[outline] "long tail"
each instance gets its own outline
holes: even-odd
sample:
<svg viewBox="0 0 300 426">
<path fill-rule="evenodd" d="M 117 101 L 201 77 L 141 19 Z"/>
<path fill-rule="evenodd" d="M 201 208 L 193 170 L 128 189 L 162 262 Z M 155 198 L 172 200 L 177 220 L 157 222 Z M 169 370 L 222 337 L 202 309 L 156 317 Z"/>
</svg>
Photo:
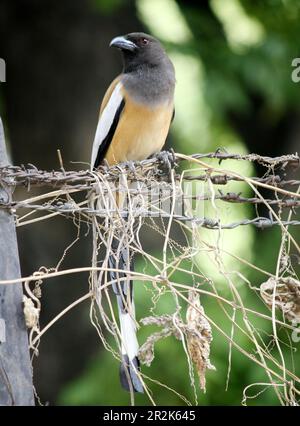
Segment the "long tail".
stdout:
<svg viewBox="0 0 300 426">
<path fill-rule="evenodd" d="M 110 271 L 110 277 L 113 282 L 112 286 L 117 298 L 121 333 L 122 347 L 122 360 L 120 368 L 120 380 L 122 387 L 128 391 L 140 392 L 143 393 L 143 385 L 137 373 L 140 369 L 140 364 L 137 356 L 139 347 L 136 335 L 135 312 L 133 288 L 133 284 L 132 280 L 120 280 L 126 277 L 125 273 Z M 129 249 L 124 246 L 120 247 L 119 239 L 114 238 L 112 244 L 112 249 L 113 253 L 109 258 L 109 267 L 113 269 L 125 270 L 129 268 L 133 271 L 133 261 L 130 257 Z"/>
</svg>

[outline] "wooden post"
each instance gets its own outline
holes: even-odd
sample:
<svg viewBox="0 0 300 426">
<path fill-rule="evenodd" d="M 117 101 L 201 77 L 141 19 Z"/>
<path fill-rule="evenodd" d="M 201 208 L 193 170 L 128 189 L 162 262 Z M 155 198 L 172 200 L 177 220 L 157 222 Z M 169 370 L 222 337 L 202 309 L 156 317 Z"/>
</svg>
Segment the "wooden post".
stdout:
<svg viewBox="0 0 300 426">
<path fill-rule="evenodd" d="M 0 285 L 0 406 L 21 405 L 34 405 L 31 362 L 29 356 L 28 339 L 22 306 L 23 293 L 21 284 Z M 20 268 L 15 226 L 13 217 L 9 211 L 0 208 L 0 279 L 11 279 L 20 277 Z M 0 167 L 7 165 L 8 161 L 6 152 L 3 127 L 2 122 L 0 117 Z M 4 188 L 0 183 L 0 199 L 9 200 L 11 196 L 11 192 L 8 188 Z"/>
</svg>

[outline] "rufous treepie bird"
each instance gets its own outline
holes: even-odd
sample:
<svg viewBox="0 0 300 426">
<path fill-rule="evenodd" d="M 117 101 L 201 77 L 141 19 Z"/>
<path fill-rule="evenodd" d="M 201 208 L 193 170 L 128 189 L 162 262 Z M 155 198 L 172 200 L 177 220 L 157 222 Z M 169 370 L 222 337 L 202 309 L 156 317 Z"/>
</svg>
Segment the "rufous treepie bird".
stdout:
<svg viewBox="0 0 300 426">
<path fill-rule="evenodd" d="M 111 41 L 110 46 L 120 49 L 123 57 L 123 71 L 110 85 L 102 101 L 99 119 L 92 150 L 91 167 L 93 171 L 98 168 L 105 159 L 109 165 L 146 159 L 160 151 L 165 143 L 174 114 L 174 103 L 175 73 L 173 65 L 159 41 L 146 33 L 131 33 L 125 36 L 116 37 Z M 139 369 L 138 348 L 134 311 L 132 281 L 122 281 L 118 285 L 114 284 L 113 288 L 118 300 L 122 347 L 122 362 L 120 370 L 120 378 L 122 386 L 127 390 L 143 392 L 143 386 L 138 374 Z M 128 250 L 125 246 L 119 253 L 119 260 L 111 260 L 110 267 L 120 269 L 124 266 L 124 260 L 128 254 Z M 127 304 L 123 302 L 128 300 L 128 294 L 131 301 L 130 313 Z M 116 274 L 111 272 L 111 278 L 116 280 Z"/>
</svg>

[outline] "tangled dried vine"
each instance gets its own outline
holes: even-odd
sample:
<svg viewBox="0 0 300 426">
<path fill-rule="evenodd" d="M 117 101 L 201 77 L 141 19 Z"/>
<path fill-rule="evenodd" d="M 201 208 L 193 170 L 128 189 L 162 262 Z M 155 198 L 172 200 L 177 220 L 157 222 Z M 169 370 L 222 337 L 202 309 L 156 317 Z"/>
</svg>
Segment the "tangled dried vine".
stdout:
<svg viewBox="0 0 300 426">
<path fill-rule="evenodd" d="M 300 393 L 300 375 L 298 365 L 292 368 L 288 365 L 279 333 L 283 330 L 292 333 L 298 332 L 298 323 L 290 323 L 291 319 L 299 319 L 299 283 L 293 263 L 299 262 L 300 250 L 297 240 L 290 230 L 300 224 L 297 209 L 300 204 L 300 182 L 291 174 L 299 164 L 298 154 L 275 158 L 219 152 L 193 155 L 174 154 L 174 159 L 181 167 L 167 167 L 155 158 L 134 164 L 126 164 L 109 168 L 103 167 L 96 172 L 86 171 L 41 171 L 32 165 L 16 167 L 10 166 L 0 168 L 0 184 L 5 188 L 26 187 L 26 198 L 13 199 L 9 196 L 0 200 L 0 208 L 8 209 L 15 217 L 17 227 L 30 225 L 59 215 L 73 220 L 77 227 L 86 224 L 92 229 L 92 263 L 84 268 L 60 269 L 60 264 L 52 270 L 44 268 L 23 280 L 27 292 L 25 302 L 28 324 L 31 328 L 30 345 L 36 355 L 39 341 L 45 332 L 68 311 L 84 300 L 91 299 L 90 317 L 105 348 L 118 358 L 121 341 L 119 326 L 116 320 L 109 290 L 114 281 L 109 278 L 109 257 L 112 253 L 112 240 L 117 236 L 141 262 L 137 270 L 123 270 L 123 279 L 132 279 L 152 293 L 151 302 L 145 300 L 145 309 L 152 313 L 138 323 L 144 327 L 148 324 L 160 326 L 160 330 L 149 335 L 140 349 L 140 357 L 146 366 L 154 362 L 155 343 L 163 338 L 176 338 L 183 347 L 187 362 L 187 368 L 196 404 L 198 396 L 194 378 L 194 367 L 199 377 L 201 390 L 206 388 L 206 369 L 213 369 L 214 354 L 211 350 L 211 342 L 215 331 L 228 342 L 228 385 L 230 378 L 233 348 L 265 372 L 267 383 L 249 384 L 244 391 L 242 403 L 247 404 L 247 392 L 252 385 L 273 389 L 281 405 L 297 405 Z M 265 270 L 240 254 L 227 249 L 222 242 L 223 237 L 243 226 L 253 225 L 261 229 L 277 226 L 281 234 L 277 263 L 273 272 Z M 38 315 L 42 307 L 40 287 L 52 277 L 83 272 L 90 271 L 90 288 L 86 294 L 66 308 L 40 331 L 38 322 Z M 245 171 L 237 172 L 232 163 L 258 163 L 266 169 L 261 177 L 248 176 Z M 142 239 L 145 229 L 162 240 L 159 254 L 145 251 Z M 169 391 L 170 387 L 160 381 L 164 378 L 150 379 L 143 371 L 142 378 L 149 401 L 156 403 L 151 391 L 152 380 L 158 382 Z M 221 323 L 212 315 L 206 314 L 206 301 L 213 298 L 223 319 Z M 255 271 L 268 280 L 260 288 L 250 279 L 251 271 Z M 167 298 L 173 313 L 160 312 L 157 307 L 162 298 Z M 254 325 L 257 318 L 263 320 L 266 332 Z M 235 336 L 239 334 L 247 340 L 247 350 Z M 207 270 L 201 260 L 205 255 L 212 266 Z M 223 168 L 224 161 L 231 159 L 231 168 Z M 39 283 L 34 291 L 30 291 L 30 282 Z M 34 188 L 36 192 L 29 198 L 27 193 Z M 10 285 L 18 279 L 0 283 Z M 268 333 L 270 343 L 266 342 L 264 333 Z M 186 403 L 191 403 L 185 396 L 181 396 Z M 114 337 L 116 345 L 109 339 L 110 335 Z M 116 203 L 117 196 L 122 202 Z M 186 310 L 185 321 L 182 314 Z"/>
</svg>

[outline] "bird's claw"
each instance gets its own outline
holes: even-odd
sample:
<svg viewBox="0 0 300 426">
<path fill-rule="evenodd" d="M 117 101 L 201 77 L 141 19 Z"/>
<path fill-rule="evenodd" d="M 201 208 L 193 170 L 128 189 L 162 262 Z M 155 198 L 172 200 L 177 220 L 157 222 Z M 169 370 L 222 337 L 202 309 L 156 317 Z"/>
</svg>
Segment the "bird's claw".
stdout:
<svg viewBox="0 0 300 426">
<path fill-rule="evenodd" d="M 127 160 L 127 161 L 123 163 L 125 167 L 125 169 L 127 169 L 136 179 L 137 174 L 135 165 L 134 161 L 130 160 Z"/>
<path fill-rule="evenodd" d="M 177 164 L 174 152 L 173 150 L 169 151 L 162 151 L 158 153 L 156 157 L 160 162 L 162 167 L 161 166 L 161 171 L 163 174 L 166 170 L 169 175 L 171 171 L 171 170 L 177 166 Z"/>
<path fill-rule="evenodd" d="M 110 167 L 110 166 L 106 158 L 104 158 L 102 163 L 101 166 L 97 167 L 96 171 L 97 170 L 98 170 L 102 168 L 104 170 L 102 171 L 107 171 Z"/>
</svg>

